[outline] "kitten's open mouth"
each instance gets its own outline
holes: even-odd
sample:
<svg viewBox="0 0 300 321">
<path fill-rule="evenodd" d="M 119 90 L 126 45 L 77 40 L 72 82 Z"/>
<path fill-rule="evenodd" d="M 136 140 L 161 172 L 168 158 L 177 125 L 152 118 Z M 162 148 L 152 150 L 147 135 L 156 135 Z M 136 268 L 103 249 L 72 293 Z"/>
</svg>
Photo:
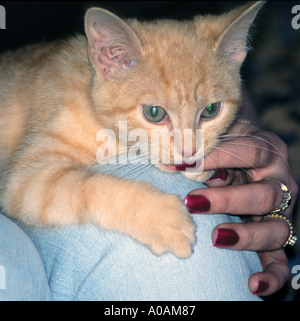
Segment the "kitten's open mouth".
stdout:
<svg viewBox="0 0 300 321">
<path fill-rule="evenodd" d="M 193 162 L 195 163 L 187 164 L 189 163 L 175 164 L 159 164 L 162 166 L 166 168 L 167 169 L 174 171 L 184 171 L 188 168 L 196 168 L 197 164 L 197 162 Z"/>
</svg>

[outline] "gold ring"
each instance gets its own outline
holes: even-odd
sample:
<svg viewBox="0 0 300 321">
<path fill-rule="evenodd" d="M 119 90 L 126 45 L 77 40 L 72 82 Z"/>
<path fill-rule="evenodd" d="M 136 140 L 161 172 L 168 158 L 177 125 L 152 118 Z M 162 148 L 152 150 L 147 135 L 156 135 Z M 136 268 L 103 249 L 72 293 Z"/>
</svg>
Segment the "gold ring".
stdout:
<svg viewBox="0 0 300 321">
<path fill-rule="evenodd" d="M 281 219 L 285 221 L 289 226 L 290 233 L 288 238 L 284 244 L 283 247 L 286 247 L 287 245 L 294 246 L 297 240 L 297 236 L 295 234 L 294 228 L 290 220 L 284 215 L 280 213 L 278 213 L 272 212 L 272 213 L 264 215 L 261 220 L 265 220 L 266 218 L 270 218 Z"/>
<path fill-rule="evenodd" d="M 283 197 L 280 204 L 276 209 L 272 211 L 272 213 L 283 212 L 288 208 L 292 195 L 291 191 L 289 191 L 286 185 L 285 185 L 279 180 L 275 178 L 265 178 L 262 180 L 271 180 L 279 184 L 283 193 Z"/>
</svg>

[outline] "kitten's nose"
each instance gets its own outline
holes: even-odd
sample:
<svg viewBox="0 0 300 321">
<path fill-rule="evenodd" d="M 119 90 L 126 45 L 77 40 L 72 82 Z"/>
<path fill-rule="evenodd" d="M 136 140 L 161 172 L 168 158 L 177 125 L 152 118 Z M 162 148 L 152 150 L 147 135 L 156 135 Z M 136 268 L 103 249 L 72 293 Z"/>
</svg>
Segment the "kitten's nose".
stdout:
<svg viewBox="0 0 300 321">
<path fill-rule="evenodd" d="M 197 138 L 194 131 L 192 130 L 184 130 L 183 136 L 182 139 L 182 145 L 181 152 L 183 157 L 185 158 L 189 158 L 194 156 L 197 152 Z"/>
</svg>

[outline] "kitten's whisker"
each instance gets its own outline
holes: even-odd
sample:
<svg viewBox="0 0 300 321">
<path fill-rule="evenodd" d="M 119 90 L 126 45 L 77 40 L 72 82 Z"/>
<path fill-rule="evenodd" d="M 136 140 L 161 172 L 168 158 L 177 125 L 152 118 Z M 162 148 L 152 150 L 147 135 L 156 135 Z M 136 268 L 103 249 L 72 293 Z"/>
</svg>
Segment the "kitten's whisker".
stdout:
<svg viewBox="0 0 300 321">
<path fill-rule="evenodd" d="M 215 170 L 217 170 L 217 167 L 210 156 L 209 155 L 209 154 L 205 156 L 207 158 L 211 161 Z"/>
<path fill-rule="evenodd" d="M 138 172 L 136 176 L 136 177 L 141 174 L 148 170 L 149 169 L 153 166 L 155 165 L 150 163 L 148 164 L 143 164 L 146 166 L 142 166 L 145 168 L 143 170 Z"/>
<path fill-rule="evenodd" d="M 234 162 L 233 161 L 233 165 L 237 167 L 236 168 L 241 170 L 247 174 L 247 172 L 248 174 L 247 169 L 237 166 L 238 165 Z M 226 160 L 230 160 L 232 158 L 228 157 L 224 157 L 224 155 L 222 155 L 222 158 Z M 226 153 L 226 152 L 228 152 L 219 148 L 218 149 Z M 205 156 L 209 158 L 209 155 Z M 216 169 L 218 168 L 214 165 Z M 227 154 L 231 154 L 229 153 L 227 153 Z"/>
<path fill-rule="evenodd" d="M 212 160 L 210 156 L 209 155 L 209 154 L 204 157 L 207 157 L 211 161 L 215 170 L 217 170 L 217 166 L 215 164 Z M 245 168 L 243 168 L 239 167 L 238 169 L 239 169 L 245 173 L 247 176 L 248 172 Z M 223 155 L 223 159 L 227 159 L 224 157 Z M 217 149 L 221 150 L 220 148 Z M 231 158 L 226 158 L 229 159 Z M 234 165 L 236 165 L 235 163 Z"/>
<path fill-rule="evenodd" d="M 238 138 L 243 139 L 248 138 L 253 139 L 257 139 L 266 143 L 273 147 L 277 152 L 281 154 L 280 150 L 273 144 L 266 139 L 262 137 L 253 135 L 248 135 L 242 136 L 238 134 L 224 134 L 219 137 L 220 138 L 229 138 L 229 140 L 233 138 L 238 139 Z M 224 140 L 220 140 L 223 142 L 224 142 Z M 226 140 L 225 140 L 226 142 L 228 141 Z"/>
<path fill-rule="evenodd" d="M 259 149 L 271 152 L 277 155 L 282 156 L 282 153 L 280 152 L 274 151 L 273 149 L 269 148 L 262 147 L 258 147 Z M 239 143 L 231 142 L 230 140 L 225 143 L 227 143 L 231 145 L 240 145 Z M 243 144 L 243 146 L 251 147 L 253 145 L 247 144 Z"/>
<path fill-rule="evenodd" d="M 219 150 L 224 153 L 228 153 L 227 154 L 244 162 L 250 167 L 248 168 L 252 168 L 257 169 L 255 166 L 241 157 L 239 157 L 235 154 L 223 149 L 219 148 L 220 147 L 215 147 L 215 149 Z M 238 168 L 242 169 L 243 168 L 238 166 Z M 268 166 L 268 164 L 263 164 L 266 166 Z M 236 163 L 233 165 L 237 165 Z"/>
<path fill-rule="evenodd" d="M 86 179 L 87 175 L 86 175 L 90 170 L 93 173 L 97 173 L 98 171 L 94 169 L 97 165 L 92 164 L 92 165 L 87 166 L 82 172 L 81 179 L 80 177 L 79 182 L 83 182 L 81 181 L 85 180 L 85 183 L 83 184 L 81 184 L 80 190 L 80 194 L 81 192 L 88 183 L 89 181 L 89 179 Z"/>
<path fill-rule="evenodd" d="M 118 179 L 121 179 L 126 175 L 134 174 L 137 170 L 141 169 L 141 168 L 149 166 L 149 164 L 139 164 L 135 166 L 134 167 L 129 169 L 129 170 L 125 172 L 120 176 L 119 175 Z"/>
<path fill-rule="evenodd" d="M 278 153 L 278 155 L 279 155 L 284 159 L 287 164 L 288 164 L 288 162 L 286 158 L 278 148 L 273 144 L 268 141 L 268 140 L 261 137 L 255 136 L 253 134 L 252 138 L 257 138 L 262 141 L 272 146 Z M 250 138 L 252 137 L 250 136 L 249 136 Z"/>
<path fill-rule="evenodd" d="M 219 137 L 225 137 L 238 138 L 245 139 L 243 138 L 257 139 L 271 146 L 274 150 L 265 148 L 263 147 L 258 147 L 264 150 L 272 152 L 277 155 L 282 157 L 287 165 L 289 166 L 288 161 L 286 158 L 278 148 L 273 144 L 266 139 L 262 137 L 253 135 L 241 136 L 237 134 L 225 134 Z M 228 140 L 220 140 L 223 142 L 229 142 L 230 140 L 230 139 Z M 237 142 L 236 144 L 238 144 Z"/>
</svg>

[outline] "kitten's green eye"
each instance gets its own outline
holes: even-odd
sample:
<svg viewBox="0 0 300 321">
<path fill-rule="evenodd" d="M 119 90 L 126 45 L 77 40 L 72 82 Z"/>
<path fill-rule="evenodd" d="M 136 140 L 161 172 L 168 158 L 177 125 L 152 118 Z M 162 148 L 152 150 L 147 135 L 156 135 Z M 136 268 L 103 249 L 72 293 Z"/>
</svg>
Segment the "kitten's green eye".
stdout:
<svg viewBox="0 0 300 321">
<path fill-rule="evenodd" d="M 209 119 L 215 117 L 220 111 L 221 107 L 221 103 L 219 102 L 217 103 L 213 103 L 207 106 L 206 107 L 202 112 L 201 117 L 205 119 Z"/>
<path fill-rule="evenodd" d="M 151 122 L 158 122 L 162 121 L 165 117 L 167 113 L 166 112 L 162 107 L 157 106 L 153 106 L 143 105 L 143 113 L 146 119 Z"/>
</svg>

